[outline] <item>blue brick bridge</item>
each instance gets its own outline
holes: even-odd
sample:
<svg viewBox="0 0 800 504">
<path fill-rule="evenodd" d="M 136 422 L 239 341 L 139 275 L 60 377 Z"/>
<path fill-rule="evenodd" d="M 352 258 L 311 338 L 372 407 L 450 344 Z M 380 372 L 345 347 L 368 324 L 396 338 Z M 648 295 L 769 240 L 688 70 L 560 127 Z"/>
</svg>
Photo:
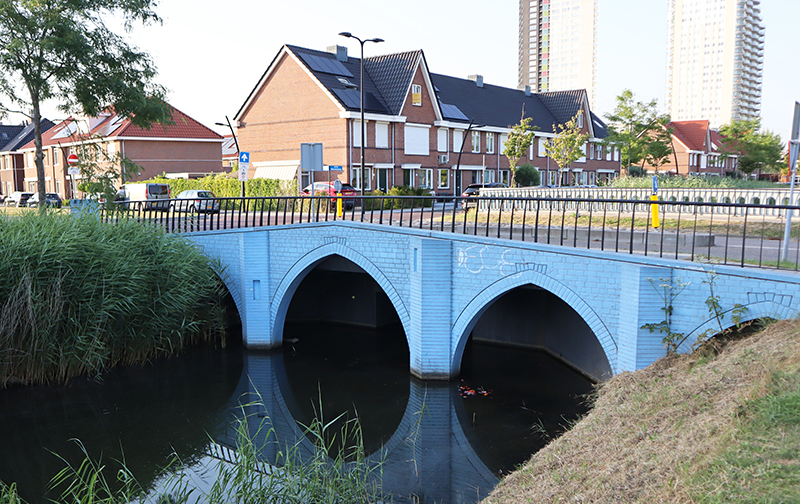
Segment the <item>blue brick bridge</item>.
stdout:
<svg viewBox="0 0 800 504">
<path fill-rule="evenodd" d="M 463 351 L 469 338 L 545 350 L 596 380 L 646 366 L 665 354 L 660 335 L 641 328 L 643 324 L 663 321 L 663 301 L 656 287 L 661 283 L 688 284 L 673 301 L 672 330 L 689 336 L 681 348 L 687 349 L 703 331 L 733 325 L 731 311 L 738 303 L 746 308 L 742 321 L 768 317 L 780 319 L 796 317 L 800 308 L 800 274 L 704 264 L 616 253 L 345 221 L 337 221 L 257 228 L 207 231 L 185 234 L 208 255 L 220 260 L 221 273 L 242 319 L 244 344 L 251 349 L 279 348 L 293 295 L 311 272 L 348 272 L 348 280 L 320 288 L 316 302 L 296 308 L 298 316 L 346 316 L 348 322 L 378 326 L 391 314 L 402 324 L 409 348 L 411 373 L 419 378 L 448 380 L 459 374 Z M 705 302 L 710 295 L 709 276 L 715 271 L 714 291 L 724 312 L 721 322 L 709 316 Z"/>
</svg>

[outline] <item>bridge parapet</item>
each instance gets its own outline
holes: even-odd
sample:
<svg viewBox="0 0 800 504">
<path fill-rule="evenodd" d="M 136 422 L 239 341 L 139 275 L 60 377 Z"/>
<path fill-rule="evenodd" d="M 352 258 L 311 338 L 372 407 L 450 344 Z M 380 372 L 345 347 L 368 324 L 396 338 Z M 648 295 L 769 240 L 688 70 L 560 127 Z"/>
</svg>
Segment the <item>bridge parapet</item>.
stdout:
<svg viewBox="0 0 800 504">
<path fill-rule="evenodd" d="M 478 323 L 497 300 L 520 286 L 545 292 L 563 308 L 548 314 L 544 306 L 512 315 L 524 322 L 529 317 L 551 318 L 548 332 L 530 336 L 529 344 L 548 351 L 599 380 L 611 374 L 644 367 L 665 354 L 661 333 L 652 333 L 641 326 L 664 320 L 663 299 L 651 280 L 657 283 L 663 278 L 688 282 L 687 288 L 673 299 L 672 330 L 688 336 L 681 349 L 688 349 L 696 335 L 721 322 L 724 328 L 733 323 L 732 308 L 739 303 L 746 308 L 742 321 L 763 317 L 788 318 L 797 316 L 800 297 L 800 275 L 792 272 L 708 265 L 668 259 L 441 232 L 344 221 L 337 221 L 257 228 L 199 232 L 186 235 L 222 264 L 222 275 L 235 301 L 243 322 L 245 344 L 252 348 L 273 348 L 282 345 L 283 321 L 293 294 L 306 275 L 326 258 L 337 256 L 349 260 L 374 279 L 388 297 L 403 325 L 409 348 L 411 373 L 425 379 L 449 379 L 458 375 L 465 343 Z M 711 295 L 707 281 L 712 268 L 715 275 L 714 293 L 724 313 L 719 320 L 709 315 L 705 302 Z M 585 330 L 574 331 L 558 329 L 561 317 L 578 319 Z"/>
</svg>

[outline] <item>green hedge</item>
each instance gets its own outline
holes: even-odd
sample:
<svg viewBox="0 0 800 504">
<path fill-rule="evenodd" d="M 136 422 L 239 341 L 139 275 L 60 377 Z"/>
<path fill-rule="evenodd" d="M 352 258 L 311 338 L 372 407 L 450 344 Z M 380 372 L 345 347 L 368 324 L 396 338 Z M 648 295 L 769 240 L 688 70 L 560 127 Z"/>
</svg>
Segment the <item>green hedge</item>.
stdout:
<svg viewBox="0 0 800 504">
<path fill-rule="evenodd" d="M 664 188 L 695 188 L 699 189 L 714 188 L 749 189 L 781 187 L 785 187 L 785 185 L 780 185 L 767 181 L 750 180 L 732 177 L 710 176 L 703 177 L 695 176 L 674 176 L 658 175 L 659 187 Z M 626 188 L 652 187 L 652 176 L 644 176 L 638 177 L 630 176 L 625 178 L 618 178 L 610 184 L 611 187 Z"/>
<path fill-rule="evenodd" d="M 172 354 L 189 344 L 216 339 L 222 326 L 222 312 L 219 306 L 219 280 L 208 259 L 186 239 L 130 220 L 123 220 L 117 224 L 105 224 L 88 214 L 80 217 L 51 213 L 28 212 L 21 215 L 0 217 L 0 270 L 4 283 L 0 296 L 0 386 L 11 382 L 34 383 L 62 381 L 81 374 L 98 372 L 119 364 L 139 363 L 156 356 Z"/>
</svg>

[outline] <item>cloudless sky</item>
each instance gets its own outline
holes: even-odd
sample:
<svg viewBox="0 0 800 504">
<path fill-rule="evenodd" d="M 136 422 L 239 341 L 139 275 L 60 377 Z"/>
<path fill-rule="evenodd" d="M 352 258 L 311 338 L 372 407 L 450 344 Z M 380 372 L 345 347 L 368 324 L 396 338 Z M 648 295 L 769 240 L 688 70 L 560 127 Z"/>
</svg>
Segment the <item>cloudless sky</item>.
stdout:
<svg viewBox="0 0 800 504">
<path fill-rule="evenodd" d="M 168 88 L 170 104 L 223 134 L 228 131 L 213 124 L 233 117 L 283 44 L 290 44 L 322 50 L 333 44 L 346 45 L 351 56 L 360 56 L 359 43 L 336 35 L 343 30 L 363 38 L 383 37 L 384 44 L 365 44 L 365 56 L 423 49 L 431 72 L 461 77 L 481 73 L 487 83 L 516 88 L 519 0 L 438 0 L 397 2 L 382 0 L 214 0 L 162 0 L 156 10 L 164 21 L 162 25 L 135 28 L 129 36 L 131 43 L 151 53 L 159 70 L 158 82 Z M 656 99 L 663 108 L 666 55 L 667 0 L 599 0 L 598 102 L 590 105 L 600 117 L 613 110 L 615 96 L 628 87 L 641 102 Z M 800 100 L 800 62 L 797 57 L 800 0 L 764 0 L 761 6 L 766 35 L 762 106 L 762 124 L 788 140 L 795 100 Z M 56 119 L 64 118 L 51 107 L 44 112 Z"/>
</svg>

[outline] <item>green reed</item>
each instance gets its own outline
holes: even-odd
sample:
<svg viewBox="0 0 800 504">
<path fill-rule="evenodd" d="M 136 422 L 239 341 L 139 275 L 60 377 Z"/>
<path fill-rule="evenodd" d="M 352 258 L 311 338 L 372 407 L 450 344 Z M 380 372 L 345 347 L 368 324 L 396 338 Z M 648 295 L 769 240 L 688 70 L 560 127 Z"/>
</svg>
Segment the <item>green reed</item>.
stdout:
<svg viewBox="0 0 800 504">
<path fill-rule="evenodd" d="M 0 217 L 0 275 L 5 285 L 0 292 L 0 387 L 11 383 L 46 383 L 62 381 L 81 374 L 100 372 L 116 365 L 140 363 L 157 356 L 173 354 L 189 344 L 216 337 L 222 325 L 222 312 L 218 302 L 220 283 L 210 260 L 186 239 L 128 220 L 112 225 L 102 223 L 90 215 L 75 217 L 50 213 Z"/>
</svg>

